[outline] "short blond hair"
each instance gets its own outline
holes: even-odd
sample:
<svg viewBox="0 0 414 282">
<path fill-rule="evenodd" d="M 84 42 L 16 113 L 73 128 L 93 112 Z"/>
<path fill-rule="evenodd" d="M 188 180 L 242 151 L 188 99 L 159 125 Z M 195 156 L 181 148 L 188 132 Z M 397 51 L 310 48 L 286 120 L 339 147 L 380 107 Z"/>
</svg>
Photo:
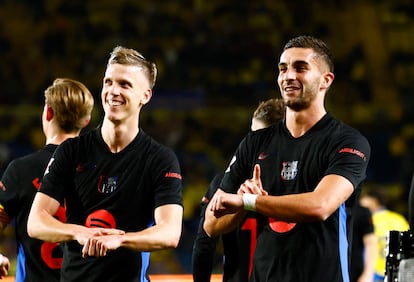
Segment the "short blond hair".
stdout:
<svg viewBox="0 0 414 282">
<path fill-rule="evenodd" d="M 113 50 L 110 55 L 110 57 L 108 61 L 108 65 L 112 64 L 131 65 L 136 65 L 142 67 L 147 78 L 151 88 L 153 88 L 155 85 L 157 74 L 157 69 L 155 63 L 148 61 L 142 54 L 137 51 L 133 49 L 127 48 L 120 46 L 116 46 Z"/>
<path fill-rule="evenodd" d="M 46 89 L 44 93 L 46 106 L 47 105 L 52 108 L 54 114 L 54 118 L 57 122 L 57 124 L 61 129 L 67 133 L 77 132 L 86 126 L 93 110 L 94 103 L 94 99 L 88 88 L 80 82 L 69 78 L 58 78 L 54 80 L 53 84 Z"/>
</svg>

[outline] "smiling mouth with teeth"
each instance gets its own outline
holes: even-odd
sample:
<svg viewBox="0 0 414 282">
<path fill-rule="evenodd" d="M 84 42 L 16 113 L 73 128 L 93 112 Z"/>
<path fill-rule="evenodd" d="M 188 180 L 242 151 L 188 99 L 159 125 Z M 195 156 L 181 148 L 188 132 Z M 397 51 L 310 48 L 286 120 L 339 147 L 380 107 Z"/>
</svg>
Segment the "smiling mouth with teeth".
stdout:
<svg viewBox="0 0 414 282">
<path fill-rule="evenodd" d="M 294 92 L 299 90 L 299 88 L 289 87 L 288 87 L 283 90 L 287 93 Z"/>
<path fill-rule="evenodd" d="M 122 102 L 115 100 L 110 99 L 108 100 L 107 101 L 108 105 L 113 106 L 118 106 L 123 104 Z"/>
</svg>

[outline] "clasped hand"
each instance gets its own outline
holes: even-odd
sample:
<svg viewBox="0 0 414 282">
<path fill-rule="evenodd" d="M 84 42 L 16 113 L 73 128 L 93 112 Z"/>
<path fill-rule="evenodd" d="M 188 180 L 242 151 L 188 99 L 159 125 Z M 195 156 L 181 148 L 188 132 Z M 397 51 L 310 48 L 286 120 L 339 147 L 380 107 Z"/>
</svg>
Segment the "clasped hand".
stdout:
<svg viewBox="0 0 414 282">
<path fill-rule="evenodd" d="M 253 173 L 253 178 L 245 180 L 245 182 L 241 184 L 236 194 L 231 193 L 227 193 L 220 189 L 218 189 L 212 198 L 210 208 L 211 210 L 217 218 L 222 216 L 228 214 L 236 213 L 244 209 L 242 194 L 247 193 L 261 195 L 266 195 L 269 193 L 263 189 L 262 184 L 260 177 L 260 165 L 256 164 Z"/>
<path fill-rule="evenodd" d="M 116 249 L 120 247 L 122 242 L 122 238 L 125 233 L 124 231 L 118 229 L 100 228 L 91 228 L 85 227 L 84 232 L 80 233 L 77 237 L 77 241 L 83 246 L 82 251 L 82 257 L 87 258 L 85 257 L 91 256 L 98 257 L 102 257 L 106 255 L 108 251 Z"/>
<path fill-rule="evenodd" d="M 0 254 L 0 279 L 8 275 L 9 268 L 10 266 L 10 262 L 8 258 Z"/>
</svg>

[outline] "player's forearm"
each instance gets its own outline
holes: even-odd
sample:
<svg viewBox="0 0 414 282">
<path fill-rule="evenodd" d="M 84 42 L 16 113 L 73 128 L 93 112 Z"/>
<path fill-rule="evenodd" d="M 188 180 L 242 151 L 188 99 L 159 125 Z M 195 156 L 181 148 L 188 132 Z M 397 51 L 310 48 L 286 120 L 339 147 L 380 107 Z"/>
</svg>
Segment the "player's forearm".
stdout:
<svg viewBox="0 0 414 282">
<path fill-rule="evenodd" d="M 121 246 L 139 251 L 154 251 L 166 249 L 175 248 L 178 246 L 179 239 L 177 239 L 177 231 L 172 230 L 172 233 L 164 232 L 160 232 L 156 227 L 151 227 L 144 231 L 136 232 L 126 233 L 123 237 Z"/>
<path fill-rule="evenodd" d="M 220 217 L 216 217 L 213 211 L 208 207 L 205 214 L 205 219 L 203 227 L 206 233 L 211 237 L 215 237 L 224 233 L 227 233 L 235 229 L 247 213 L 246 211 L 242 210 L 236 213 L 231 214 L 227 214 Z"/>
<path fill-rule="evenodd" d="M 301 222 L 324 221 L 330 216 L 347 200 L 354 190 L 352 183 L 344 177 L 336 175 L 327 175 L 322 179 L 314 190 L 310 192 L 277 196 L 257 196 L 255 204 L 256 212 L 275 219 L 290 222 Z"/>
<path fill-rule="evenodd" d="M 301 194 L 278 196 L 260 196 L 256 198 L 255 206 L 256 212 L 257 212 L 268 217 L 289 222 L 308 222 L 324 220 L 331 214 L 324 211 L 325 208 L 323 203 L 318 203 L 317 200 L 313 200 L 309 192 Z"/>
<path fill-rule="evenodd" d="M 28 220 L 27 230 L 30 237 L 39 239 L 48 242 L 64 242 L 74 240 L 74 235 L 77 229 L 77 225 L 63 223 L 46 213 L 42 213 L 36 214 L 31 213 Z"/>
<path fill-rule="evenodd" d="M 122 235 L 121 243 L 121 247 L 132 249 L 139 251 L 154 251 L 166 249 L 176 248 L 178 245 L 180 239 L 182 226 L 181 222 L 173 224 L 170 226 L 158 226 L 156 225 L 148 228 L 142 231 L 136 232 L 128 232 L 124 235 Z"/>
<path fill-rule="evenodd" d="M 86 228 L 79 225 L 70 224 L 66 224 L 53 217 L 55 216 L 61 204 L 55 199 L 43 193 L 38 192 L 35 197 L 32 204 L 28 219 L 27 230 L 30 237 L 49 242 L 62 242 L 74 240 L 76 236 L 83 233 L 81 231 Z"/>
<path fill-rule="evenodd" d="M 124 247 L 141 251 L 153 251 L 172 248 L 177 248 L 181 236 L 182 228 L 182 222 L 183 210 L 182 206 L 174 204 L 171 204 L 159 207 L 155 211 L 155 225 L 138 232 L 129 232 L 122 236 L 121 246 Z"/>
</svg>

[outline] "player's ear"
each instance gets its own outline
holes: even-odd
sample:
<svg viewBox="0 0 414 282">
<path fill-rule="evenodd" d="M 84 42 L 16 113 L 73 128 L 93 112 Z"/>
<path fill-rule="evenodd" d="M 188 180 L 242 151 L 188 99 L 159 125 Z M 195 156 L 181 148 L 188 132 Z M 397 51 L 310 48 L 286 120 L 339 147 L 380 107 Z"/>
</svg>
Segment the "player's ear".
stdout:
<svg viewBox="0 0 414 282">
<path fill-rule="evenodd" d="M 47 106 L 46 113 L 46 120 L 49 121 L 53 118 L 54 114 L 53 109 L 51 107 Z"/>
<path fill-rule="evenodd" d="M 328 72 L 323 75 L 322 85 L 321 83 L 322 90 L 323 89 L 328 89 L 331 85 L 334 79 L 334 74 L 332 72 Z"/>
<path fill-rule="evenodd" d="M 84 127 L 86 127 L 90 122 L 91 118 L 89 115 L 89 117 L 85 119 L 84 124 L 83 128 Z"/>
<path fill-rule="evenodd" d="M 152 89 L 149 88 L 144 91 L 141 101 L 142 106 L 143 105 L 147 104 L 150 100 L 152 96 Z"/>
</svg>

